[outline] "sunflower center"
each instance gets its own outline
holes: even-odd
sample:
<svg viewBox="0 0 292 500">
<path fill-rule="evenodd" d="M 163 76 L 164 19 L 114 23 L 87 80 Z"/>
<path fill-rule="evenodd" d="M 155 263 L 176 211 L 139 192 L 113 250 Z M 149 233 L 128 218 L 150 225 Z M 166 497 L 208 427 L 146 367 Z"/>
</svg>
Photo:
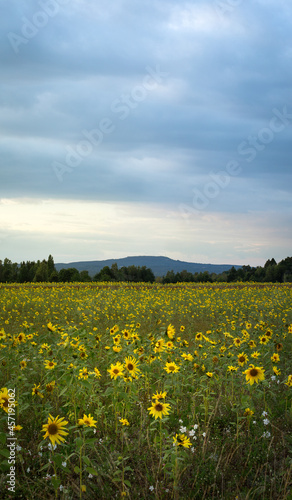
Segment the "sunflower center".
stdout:
<svg viewBox="0 0 292 500">
<path fill-rule="evenodd" d="M 250 371 L 250 376 L 255 377 L 258 375 L 258 370 L 256 368 L 252 368 Z"/>
<path fill-rule="evenodd" d="M 52 423 L 48 425 L 48 431 L 49 435 L 54 435 L 58 433 L 58 426 L 54 423 Z"/>
<path fill-rule="evenodd" d="M 171 371 L 175 371 L 175 367 L 172 365 L 170 366 L 169 367 L 170 372 Z"/>
<path fill-rule="evenodd" d="M 8 407 L 8 399 L 4 397 L 2 400 L 2 406 L 4 407 Z"/>
<path fill-rule="evenodd" d="M 160 403 L 156 403 L 155 408 L 156 411 L 161 412 L 162 412 L 163 408 L 163 405 Z"/>
<path fill-rule="evenodd" d="M 128 363 L 127 367 L 129 371 L 133 370 L 134 368 L 133 364 L 129 363 Z"/>
<path fill-rule="evenodd" d="M 237 359 L 239 359 L 239 362 L 244 362 L 245 361 L 245 357 L 241 356 Z"/>
<path fill-rule="evenodd" d="M 116 367 L 113 371 L 114 374 L 119 374 L 119 371 Z"/>
</svg>

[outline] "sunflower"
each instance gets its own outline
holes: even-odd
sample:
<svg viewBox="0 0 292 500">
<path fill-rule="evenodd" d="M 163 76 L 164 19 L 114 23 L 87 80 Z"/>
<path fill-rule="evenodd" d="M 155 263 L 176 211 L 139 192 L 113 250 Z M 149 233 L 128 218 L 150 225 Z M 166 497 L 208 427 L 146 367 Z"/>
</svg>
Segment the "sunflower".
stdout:
<svg viewBox="0 0 292 500">
<path fill-rule="evenodd" d="M 48 418 L 48 423 L 44 425 L 42 431 L 45 432 L 44 439 L 48 437 L 49 437 L 50 440 L 53 446 L 55 446 L 55 444 L 60 444 L 60 443 L 65 441 L 65 438 L 63 436 L 67 435 L 69 433 L 64 429 L 68 422 L 69 421 L 65 421 L 63 417 L 59 418 L 59 416 L 58 416 L 54 419 L 50 414 Z"/>
<path fill-rule="evenodd" d="M 253 340 L 252 340 L 248 342 L 248 344 L 251 349 L 256 347 L 256 342 Z"/>
<path fill-rule="evenodd" d="M 239 347 L 241 345 L 242 341 L 241 339 L 237 337 L 237 338 L 234 339 L 233 342 L 236 347 Z"/>
<path fill-rule="evenodd" d="M 131 337 L 131 333 L 127 330 L 126 329 L 122 331 L 123 337 L 124 339 L 129 340 Z"/>
<path fill-rule="evenodd" d="M 256 367 L 252 364 L 250 364 L 250 368 L 249 368 L 242 373 L 246 375 L 246 380 L 248 384 L 249 382 L 252 386 L 254 382 L 258 383 L 259 379 L 261 381 L 265 379 L 264 375 L 264 371 L 263 367 Z"/>
<path fill-rule="evenodd" d="M 23 427 L 19 425 L 15 425 L 17 426 L 13 426 L 13 431 L 20 431 Z"/>
<path fill-rule="evenodd" d="M 89 427 L 96 427 L 97 420 L 96 422 L 91 415 L 90 413 L 87 417 L 85 413 L 82 419 L 79 419 L 78 421 L 78 425 L 83 425 Z"/>
<path fill-rule="evenodd" d="M 110 334 L 113 335 L 118 331 L 119 331 L 119 327 L 116 325 L 110 329 Z"/>
<path fill-rule="evenodd" d="M 120 422 L 123 426 L 127 425 L 128 427 L 130 425 L 127 419 L 123 418 L 122 419 L 121 417 Z"/>
<path fill-rule="evenodd" d="M 195 340 L 198 341 L 202 341 L 203 339 L 203 334 L 200 332 L 198 332 L 195 337 Z"/>
<path fill-rule="evenodd" d="M 231 365 L 229 366 L 228 367 L 227 371 L 231 373 L 237 371 L 238 369 L 238 367 L 235 367 Z"/>
<path fill-rule="evenodd" d="M 149 413 L 156 419 L 159 417 L 160 418 L 161 418 L 165 415 L 168 415 L 170 410 L 170 405 L 161 401 L 154 401 L 153 403 L 152 401 L 152 406 L 148 408 Z"/>
<path fill-rule="evenodd" d="M 124 366 L 119 362 L 115 363 L 117 364 L 111 364 L 111 365 L 110 369 L 106 370 L 110 373 L 111 377 L 112 378 L 113 378 L 116 380 L 118 376 L 123 376 Z"/>
<path fill-rule="evenodd" d="M 246 408 L 244 412 L 244 416 L 246 416 L 251 417 L 254 413 L 254 411 L 249 408 Z"/>
<path fill-rule="evenodd" d="M 274 374 L 278 376 L 281 375 L 281 370 L 276 367 L 278 366 L 273 366 L 273 370 Z"/>
<path fill-rule="evenodd" d="M 276 343 L 275 346 L 276 349 L 279 353 L 283 348 L 283 344 L 281 343 Z"/>
<path fill-rule="evenodd" d="M 50 383 L 46 384 L 46 390 L 48 393 L 52 393 L 55 387 L 56 382 L 55 381 L 51 381 L 53 382 L 48 382 Z"/>
<path fill-rule="evenodd" d="M 50 321 L 47 325 L 48 330 L 52 332 L 55 332 L 57 329 L 57 327 L 52 325 L 52 324 Z"/>
<path fill-rule="evenodd" d="M 189 448 L 191 445 L 190 439 L 184 434 L 177 434 L 173 437 L 174 445 Z"/>
<path fill-rule="evenodd" d="M 260 336 L 260 344 L 263 344 L 264 345 L 268 343 L 269 341 L 269 337 L 265 335 L 261 335 L 263 336 Z"/>
<path fill-rule="evenodd" d="M 101 378 L 101 374 L 99 370 L 97 370 L 99 369 L 95 367 L 94 370 L 94 374 L 96 378 Z"/>
<path fill-rule="evenodd" d="M 174 338 L 175 334 L 175 329 L 173 325 L 169 324 L 167 328 L 167 331 L 166 332 L 169 339 L 172 340 Z"/>
<path fill-rule="evenodd" d="M 271 356 L 271 361 L 275 363 L 279 362 L 280 360 L 279 354 L 275 353 Z"/>
<path fill-rule="evenodd" d="M 285 382 L 285 385 L 289 386 L 287 387 L 292 387 L 292 375 L 289 375 L 288 378 L 287 382 Z"/>
<path fill-rule="evenodd" d="M 159 339 L 156 343 L 154 348 L 154 352 L 156 353 L 161 352 L 164 350 L 165 344 L 164 346 L 164 341 L 163 339 Z"/>
<path fill-rule="evenodd" d="M 40 384 L 36 385 L 35 383 L 34 386 L 32 390 L 32 395 L 36 395 L 40 397 L 41 398 L 43 398 L 44 397 L 42 393 L 41 393 L 39 389 L 40 389 Z"/>
<path fill-rule="evenodd" d="M 191 353 L 183 353 L 181 356 L 187 361 L 193 361 L 194 358 L 193 357 Z"/>
<path fill-rule="evenodd" d="M 158 392 L 152 396 L 152 399 L 155 399 L 155 401 L 159 402 L 160 400 L 165 399 L 165 398 L 167 394 L 166 390 L 165 392 Z"/>
<path fill-rule="evenodd" d="M 26 336 L 25 334 L 21 332 L 16 338 L 17 342 L 26 342 Z"/>
<path fill-rule="evenodd" d="M 22 371 L 27 365 L 27 364 L 26 360 L 22 360 L 20 363 L 20 367 Z"/>
<path fill-rule="evenodd" d="M 2 388 L 0 392 L 0 407 L 7 413 L 8 413 L 9 403 L 9 398 L 8 389 L 6 388 Z"/>
<path fill-rule="evenodd" d="M 213 373 L 211 372 L 207 372 L 206 375 L 210 378 L 214 377 L 213 376 Z"/>
<path fill-rule="evenodd" d="M 45 363 L 45 368 L 48 369 L 54 369 L 57 364 L 56 362 L 49 360 L 45 360 L 44 365 Z"/>
<path fill-rule="evenodd" d="M 182 325 L 180 328 L 180 330 L 182 333 L 185 329 L 186 328 Z"/>
<path fill-rule="evenodd" d="M 171 362 L 167 362 L 164 368 L 165 369 L 167 373 L 175 373 L 179 372 L 180 367 L 175 364 L 177 363 Z"/>
<path fill-rule="evenodd" d="M 237 357 L 238 357 L 238 363 L 240 366 L 244 366 L 244 364 L 246 364 L 248 360 L 248 356 L 244 353 L 239 353 Z"/>
<path fill-rule="evenodd" d="M 78 379 L 82 379 L 87 380 L 89 375 L 88 369 L 85 367 L 79 370 L 79 374 Z"/>
<path fill-rule="evenodd" d="M 138 367 L 139 363 L 134 357 L 130 356 L 129 356 L 125 358 L 124 366 L 131 376 L 135 378 L 140 371 Z"/>
</svg>

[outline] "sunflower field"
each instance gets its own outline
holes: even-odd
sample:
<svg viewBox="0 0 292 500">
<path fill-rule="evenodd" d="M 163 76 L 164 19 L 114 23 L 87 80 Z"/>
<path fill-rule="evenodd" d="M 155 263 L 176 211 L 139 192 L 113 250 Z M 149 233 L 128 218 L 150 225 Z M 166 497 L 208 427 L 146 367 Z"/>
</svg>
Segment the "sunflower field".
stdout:
<svg viewBox="0 0 292 500">
<path fill-rule="evenodd" d="M 253 283 L 152 285 L 123 283 L 40 284 L 6 284 L 0 286 L 0 484 L 1 498 L 34 499 L 199 499 L 236 499 L 287 500 L 292 498 L 292 436 L 292 284 L 257 284 Z"/>
</svg>

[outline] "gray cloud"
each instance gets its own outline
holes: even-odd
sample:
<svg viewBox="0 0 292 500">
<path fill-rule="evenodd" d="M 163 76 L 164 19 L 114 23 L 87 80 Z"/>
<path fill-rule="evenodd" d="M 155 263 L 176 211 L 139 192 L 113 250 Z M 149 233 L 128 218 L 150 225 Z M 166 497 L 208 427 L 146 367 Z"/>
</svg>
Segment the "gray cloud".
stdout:
<svg viewBox="0 0 292 500">
<path fill-rule="evenodd" d="M 283 0 L 243 2 L 226 13 L 219 12 L 218 2 L 151 1 L 138 4 L 132 0 L 118 0 L 113 3 L 84 0 L 43 0 L 39 2 L 12 0 L 5 3 L 5 12 L 0 19 L 1 44 L 0 123 L 0 195 L 3 199 L 20 197 L 131 202 L 171 204 L 176 210 L 182 203 L 193 208 L 193 190 L 205 192 L 216 173 L 225 171 L 230 162 L 238 163 L 239 172 L 231 176 L 227 186 L 219 188 L 217 195 L 209 199 L 203 211 L 242 213 L 272 209 L 277 213 L 291 210 L 289 199 L 292 185 L 289 160 L 292 152 L 291 129 L 292 37 L 291 32 L 292 6 Z M 108 122 L 106 132 L 89 144 L 90 154 L 80 155 L 82 145 L 92 131 L 102 130 L 105 118 Z M 149 82 L 149 67 L 162 72 L 163 76 Z M 271 124 L 276 108 L 282 115 L 286 105 L 287 117 Z M 52 167 L 56 162 L 66 170 L 58 177 Z M 82 158 L 73 168 L 68 158 Z"/>
</svg>

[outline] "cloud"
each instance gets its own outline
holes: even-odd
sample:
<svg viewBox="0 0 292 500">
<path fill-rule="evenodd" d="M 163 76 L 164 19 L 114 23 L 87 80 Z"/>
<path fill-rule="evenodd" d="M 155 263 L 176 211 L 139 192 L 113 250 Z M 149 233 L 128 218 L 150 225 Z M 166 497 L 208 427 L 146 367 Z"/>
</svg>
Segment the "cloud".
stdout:
<svg viewBox="0 0 292 500">
<path fill-rule="evenodd" d="M 131 204 L 133 214 L 139 202 L 151 209 L 159 206 L 162 214 L 168 210 L 178 212 L 181 205 L 187 206 L 197 224 L 196 216 L 215 214 L 223 218 L 229 214 L 248 218 L 247 214 L 270 211 L 281 217 L 291 213 L 291 175 L 290 171 L 292 110 L 290 104 L 292 39 L 291 34 L 292 6 L 284 1 L 229 2 L 224 3 L 231 8 L 222 11 L 220 2 L 166 0 L 136 4 L 131 0 L 94 3 L 88 0 L 50 0 L 34 1 L 12 0 L 6 6 L 6 14 L 0 21 L 3 42 L 0 49 L 2 77 L 0 87 L 0 149 L 1 153 L 0 196 L 6 199 L 27 198 L 33 199 L 68 200 L 69 207 L 74 199 L 77 207 L 87 201 L 103 204 Z M 188 238 L 182 215 L 174 228 L 184 240 Z M 206 199 L 203 209 L 197 207 L 194 198 L 199 191 Z M 165 254 L 181 252 L 169 238 Z M 224 187 L 213 180 L 229 174 L 229 181 Z M 238 165 L 236 174 L 230 175 L 228 167 L 231 163 Z M 205 222 L 213 231 L 213 224 L 207 218 Z"/>
</svg>

